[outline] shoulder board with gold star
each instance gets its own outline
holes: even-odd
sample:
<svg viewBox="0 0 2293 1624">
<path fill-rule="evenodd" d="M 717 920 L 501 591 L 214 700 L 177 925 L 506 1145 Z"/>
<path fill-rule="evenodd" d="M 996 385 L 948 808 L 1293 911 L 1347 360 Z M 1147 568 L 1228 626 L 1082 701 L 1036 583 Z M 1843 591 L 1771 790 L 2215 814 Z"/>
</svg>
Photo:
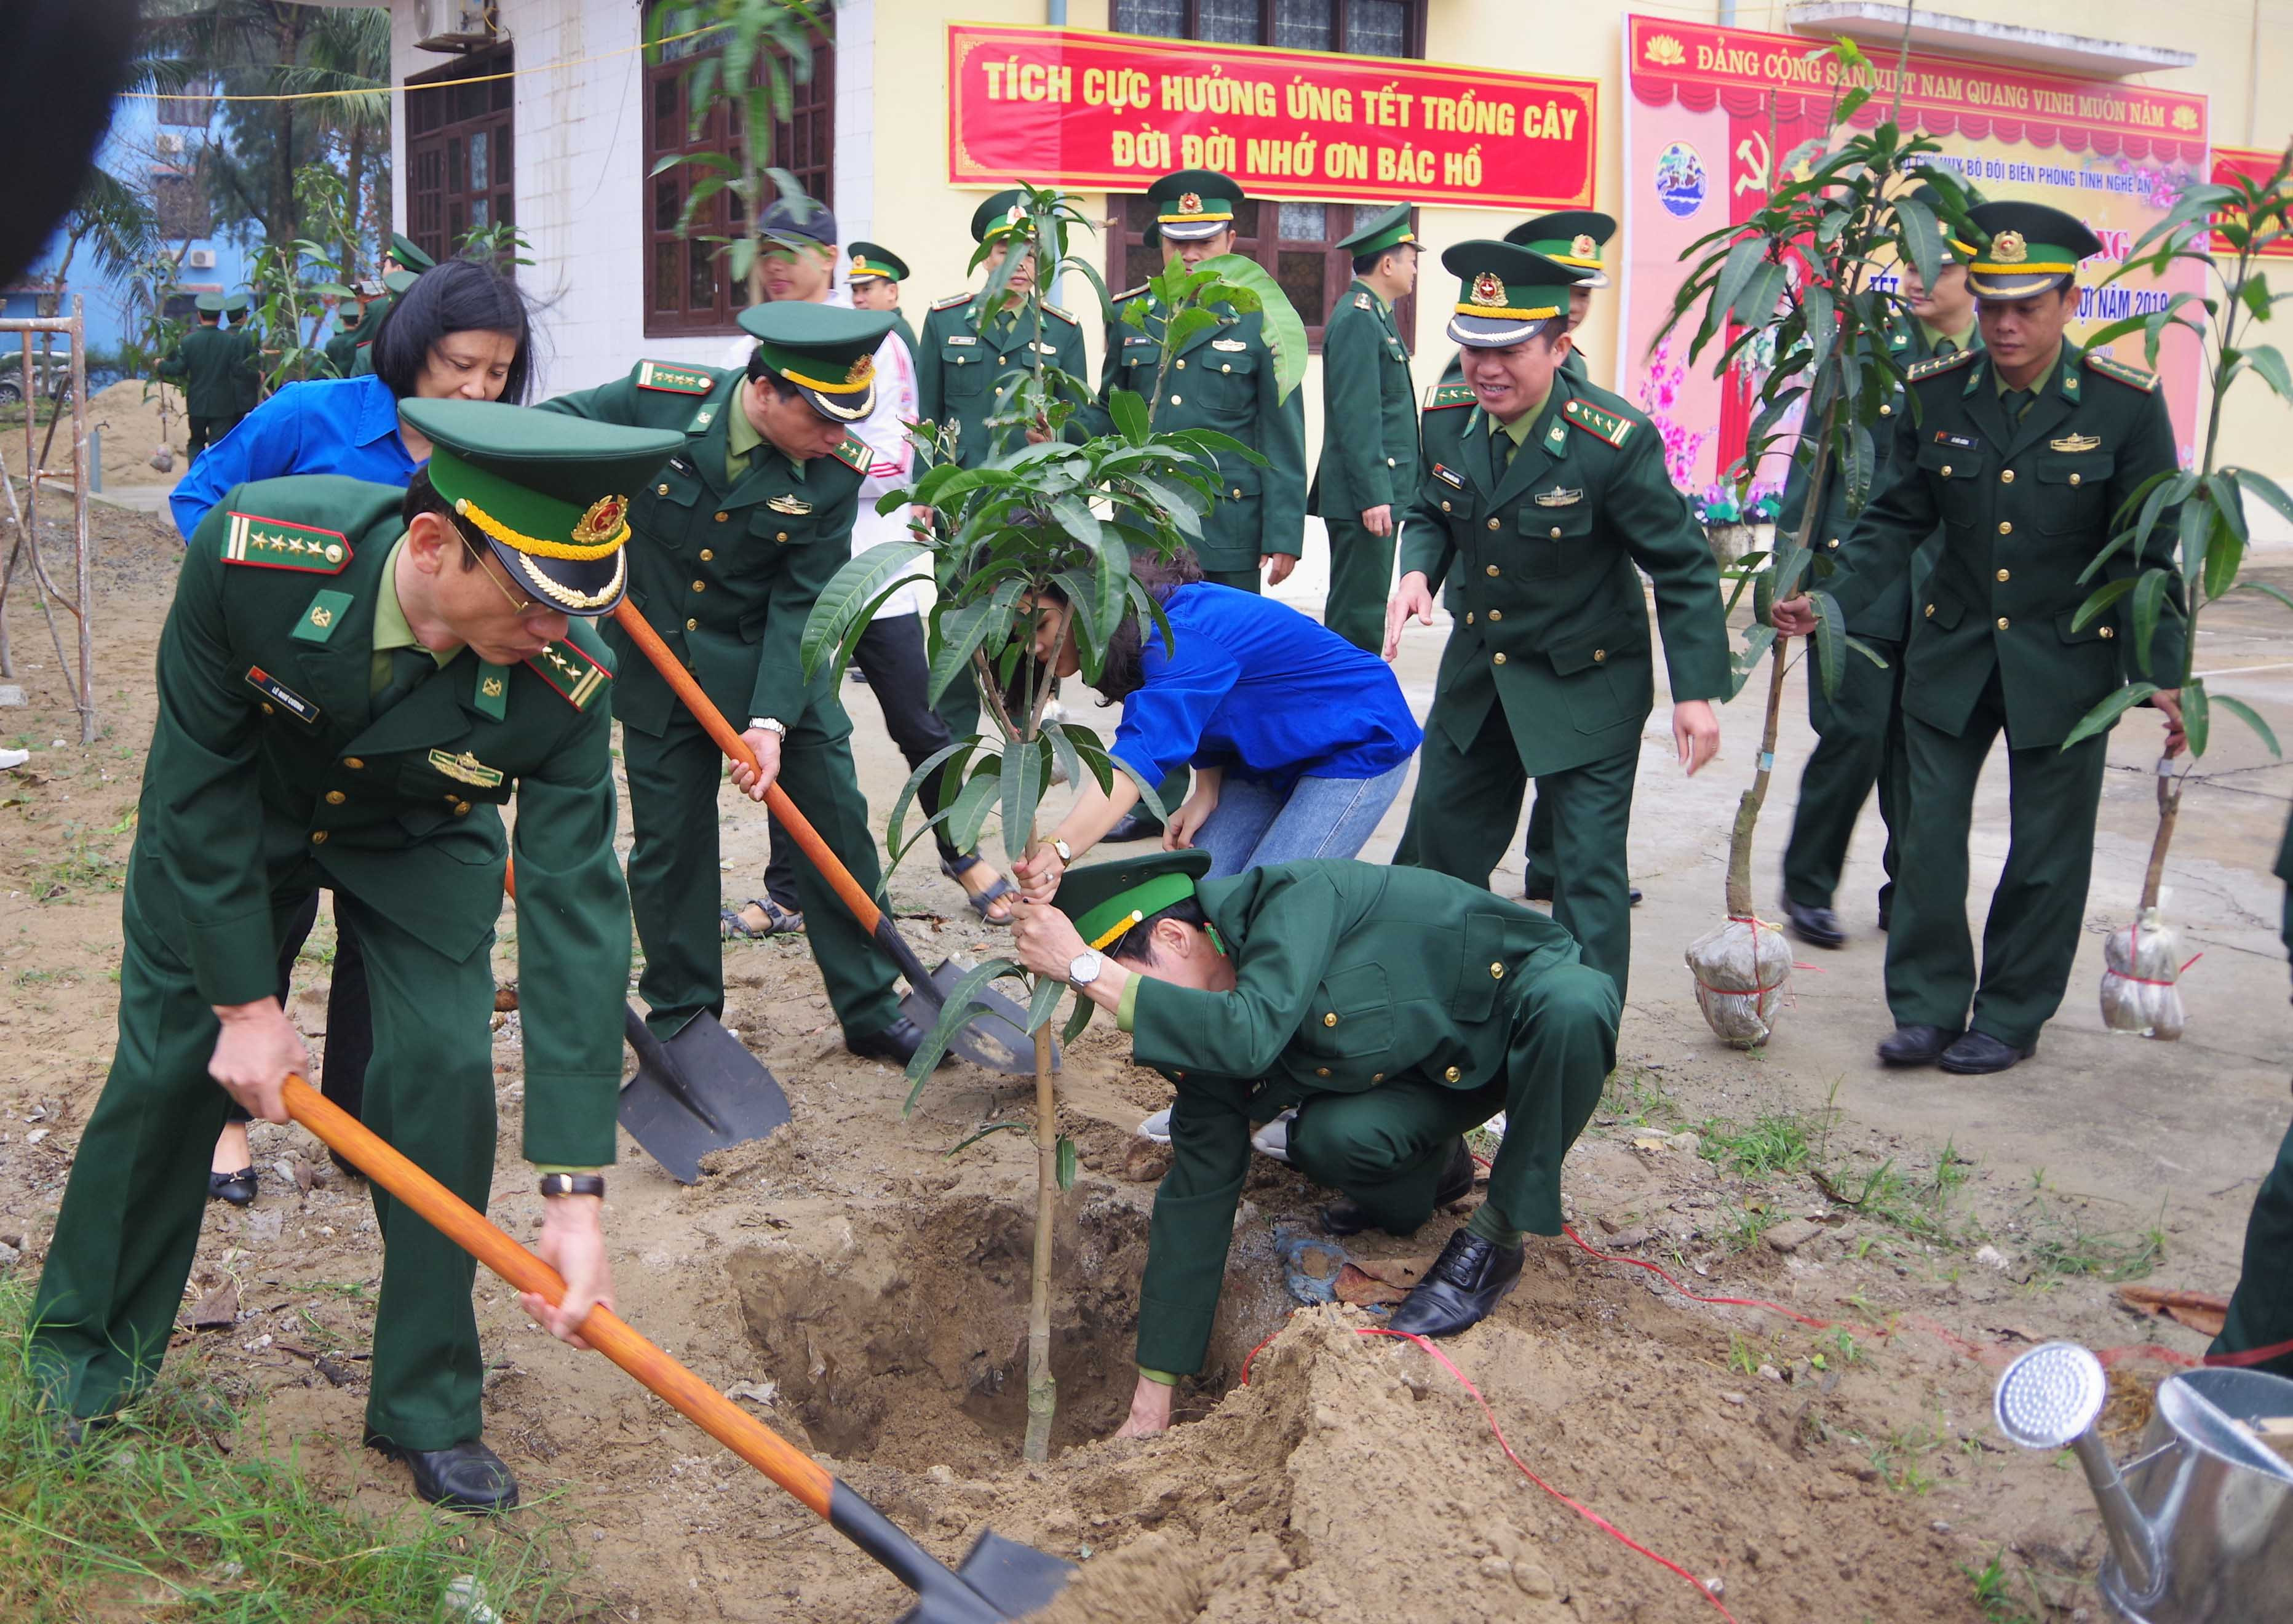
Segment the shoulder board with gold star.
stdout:
<svg viewBox="0 0 2293 1624">
<path fill-rule="evenodd" d="M 935 311 L 938 311 L 954 308 L 968 304 L 973 296 L 968 291 L 952 295 L 934 302 L 930 308 Z"/>
<path fill-rule="evenodd" d="M 1981 352 L 1973 348 L 1960 349 L 1949 356 L 1934 357 L 1915 363 L 1905 370 L 1907 380 L 1914 382 L 1941 374 L 1972 363 Z"/>
<path fill-rule="evenodd" d="M 351 562 L 354 553 L 347 537 L 340 532 L 306 524 L 233 511 L 224 536 L 222 556 L 226 563 L 336 575 Z"/>
<path fill-rule="evenodd" d="M 2142 368 L 2119 361 L 2113 357 L 2097 353 L 2087 353 L 2084 358 L 2086 366 L 2089 369 L 2146 393 L 2155 392 L 2158 381 L 2155 374 Z"/>
<path fill-rule="evenodd" d="M 586 710 L 612 679 L 607 665 L 570 639 L 551 643 L 542 653 L 523 662 L 578 710 Z"/>
<path fill-rule="evenodd" d="M 1119 306 L 1134 299 L 1147 296 L 1151 285 L 1149 282 L 1110 295 L 1111 302 Z"/>
<path fill-rule="evenodd" d="M 874 455 L 867 445 L 855 437 L 848 436 L 831 453 L 834 458 L 857 471 L 865 474 L 873 464 Z"/>
<path fill-rule="evenodd" d="M 1636 426 L 1632 420 L 1575 397 L 1563 403 L 1563 417 L 1572 426 L 1615 447 L 1622 448 Z"/>
<path fill-rule="evenodd" d="M 713 391 L 717 380 L 714 373 L 707 369 L 647 360 L 640 362 L 636 369 L 635 381 L 638 388 L 690 395 L 704 395 Z"/>
<path fill-rule="evenodd" d="M 1424 400 L 1424 410 L 1443 410 L 1472 405 L 1476 398 L 1469 385 L 1462 383 L 1437 385 L 1429 388 Z"/>
<path fill-rule="evenodd" d="M 1077 317 L 1064 308 L 1046 301 L 1042 307 L 1045 312 L 1072 326 L 1079 326 L 1080 322 Z"/>
</svg>

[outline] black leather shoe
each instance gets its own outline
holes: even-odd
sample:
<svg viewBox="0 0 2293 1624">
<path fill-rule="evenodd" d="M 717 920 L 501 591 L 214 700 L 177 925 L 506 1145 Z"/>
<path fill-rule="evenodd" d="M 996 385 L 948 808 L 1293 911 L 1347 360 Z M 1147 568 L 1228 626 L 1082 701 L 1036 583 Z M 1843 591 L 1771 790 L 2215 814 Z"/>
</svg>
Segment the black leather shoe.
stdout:
<svg viewBox="0 0 2293 1624">
<path fill-rule="evenodd" d="M 1880 1042 L 1876 1050 L 1880 1061 L 1889 1066 L 1921 1066 L 1935 1064 L 1962 1035 L 1958 1031 L 1923 1024 L 1899 1025 L 1893 1034 Z"/>
<path fill-rule="evenodd" d="M 1970 1030 L 1946 1048 L 1939 1059 L 1941 1068 L 1947 1072 L 1961 1075 L 1985 1075 L 2005 1071 L 2036 1053 L 2036 1044 L 2019 1048 L 1978 1030 Z"/>
<path fill-rule="evenodd" d="M 410 1450 L 369 1431 L 365 1439 L 367 1446 L 410 1467 L 416 1496 L 431 1504 L 471 1513 L 497 1513 L 509 1511 L 518 1505 L 518 1488 L 510 1470 L 482 1440 L 473 1439 L 437 1450 Z"/>
<path fill-rule="evenodd" d="M 1123 843 L 1160 837 L 1163 832 L 1163 824 L 1133 812 L 1124 816 L 1102 837 L 1100 843 Z"/>
<path fill-rule="evenodd" d="M 1462 1138 L 1454 1141 L 1450 1157 L 1443 1170 L 1433 1198 L 1436 1210 L 1465 1198 L 1471 1192 L 1474 1180 L 1474 1162 Z M 1355 1236 L 1372 1227 L 1372 1219 L 1351 1198 L 1341 1198 L 1323 1206 L 1318 1216 L 1325 1233 L 1335 1237 Z"/>
<path fill-rule="evenodd" d="M 1553 881 L 1549 878 L 1532 872 L 1527 876 L 1523 896 L 1527 901 L 1552 903 L 1555 897 Z M 1643 899 L 1643 892 L 1636 886 L 1628 886 L 1628 898 L 1630 906 L 1639 906 Z"/>
<path fill-rule="evenodd" d="M 1891 905 L 1883 901 L 1879 906 L 1877 915 L 1877 928 L 1880 932 L 1886 933 L 1890 930 L 1892 910 Z"/>
<path fill-rule="evenodd" d="M 209 1172 L 207 1186 L 209 1200 L 219 1199 L 242 1208 L 255 1201 L 259 1181 L 255 1169 L 251 1166 L 237 1173 L 226 1174 Z"/>
<path fill-rule="evenodd" d="M 1785 897 L 1782 905 L 1791 933 L 1816 946 L 1834 949 L 1843 946 L 1847 939 L 1846 932 L 1834 910 L 1828 907 L 1804 906 Z"/>
<path fill-rule="evenodd" d="M 1524 1263 L 1524 1246 L 1503 1247 L 1462 1228 L 1453 1234 L 1430 1271 L 1393 1311 L 1387 1322 L 1388 1329 L 1430 1337 L 1442 1337 L 1459 1333 L 1488 1315 L 1517 1283 Z"/>
<path fill-rule="evenodd" d="M 926 1031 L 904 1015 L 896 1017 L 890 1025 L 862 1037 L 847 1036 L 845 1045 L 848 1052 L 859 1057 L 879 1060 L 904 1068 L 925 1042 Z M 944 1066 L 949 1062 L 944 1053 L 939 1063 Z"/>
</svg>

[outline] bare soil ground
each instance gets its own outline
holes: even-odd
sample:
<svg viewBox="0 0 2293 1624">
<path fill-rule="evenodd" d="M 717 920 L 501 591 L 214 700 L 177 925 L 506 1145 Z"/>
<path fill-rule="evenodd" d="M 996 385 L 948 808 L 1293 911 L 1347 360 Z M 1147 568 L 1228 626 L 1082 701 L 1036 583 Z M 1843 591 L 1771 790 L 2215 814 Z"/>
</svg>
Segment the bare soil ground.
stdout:
<svg viewBox="0 0 2293 1624">
<path fill-rule="evenodd" d="M 2197 1334 L 2114 1307 L 2109 1275 L 2163 1267 L 2159 1283 L 2227 1289 L 2260 1133 L 2282 1113 L 2284 967 L 2265 965 L 2274 815 L 2263 808 L 2192 872 L 2240 904 L 2248 1008 L 2202 1007 L 2173 1061 L 2228 1078 L 2217 1100 L 2167 1099 L 2158 1047 L 2070 1029 L 2056 1069 L 1959 1096 L 1870 1068 L 1876 938 L 1827 959 L 1765 1055 L 1730 1053 L 1703 1031 L 1673 955 L 1712 912 L 1734 778 L 1682 787 L 1650 747 L 1634 866 L 1651 884 L 1641 971 L 1608 1100 L 1568 1165 L 1575 1228 L 1601 1251 L 1659 1264 L 1703 1295 L 1769 1298 L 1843 1328 L 1819 1331 L 1769 1311 L 1692 1303 L 1646 1271 L 1545 1240 L 1501 1312 L 1444 1349 L 1489 1404 L 1357 1308 L 1292 1310 L 1276 1232 L 1309 1231 L 1319 1191 L 1262 1160 L 1249 1190 L 1209 1370 L 1182 1395 L 1185 1424 L 1158 1441 L 1105 1442 L 1127 1407 L 1138 1277 L 1160 1159 L 1131 1131 L 1167 1094 L 1103 1026 L 1067 1052 L 1063 1120 L 1084 1162 L 1058 1213 L 1060 1426 L 1049 1466 L 1019 1466 L 1032 1148 L 1015 1133 L 958 1142 L 1028 1108 L 1019 1082 L 954 1067 L 902 1118 L 903 1079 L 847 1054 L 800 940 L 730 946 L 727 1017 L 788 1089 L 795 1125 L 680 1189 L 625 1139 L 608 1222 L 623 1314 L 953 1560 L 983 1525 L 1083 1562 L 1061 1620 L 1686 1620 L 1716 1614 L 1685 1579 L 1633 1553 L 1535 1485 L 1500 1452 L 1488 1416 L 1544 1481 L 1688 1570 L 1746 1624 L 2099 1617 L 2088 1586 L 2103 1539 L 2076 1474 L 2006 1448 L 1988 1417 L 1995 1368 L 2031 1342 L 2062 1335 L 2121 1348 L 2121 1446 L 2168 1364 L 2137 1344 L 2196 1352 Z M 0 1238 L 36 1271 L 113 1043 L 120 884 L 154 702 L 149 670 L 178 551 L 160 521 L 106 512 L 97 568 L 102 737 L 80 747 L 40 622 L 21 600 L 9 613 L 28 709 L 0 710 L 0 742 L 34 746 L 31 766 L 0 781 Z M 903 1608 L 898 1587 L 801 1509 L 606 1364 L 539 1334 L 498 1281 L 480 1282 L 490 1437 L 581 1568 L 585 1617 L 886 1621 Z M 229 1326 L 195 1333 L 268 1387 L 252 1448 L 296 1452 L 320 1482 L 382 1514 L 404 1506 L 405 1476 L 358 1445 L 378 1252 L 369 1204 L 299 1129 L 256 1125 L 259 1205 L 211 1209 L 185 1311 L 230 1286 Z M 496 1032 L 502 1122 L 494 1218 L 530 1238 L 540 1205 L 516 1153 L 523 1098 L 515 1015 Z M 898 873 L 891 897 L 926 958 L 993 946 L 928 864 Z M 760 889 L 763 822 L 728 793 L 722 805 L 728 898 Z M 903 776 L 863 687 L 849 688 L 867 792 L 881 816 Z M 321 1052 L 331 930 L 321 922 L 292 1010 Z M 2187 1132 L 2238 1173 L 2162 1177 L 2160 1135 Z M 1412 1238 L 1359 1247 L 1373 1261 L 1430 1255 L 1465 1207 Z M 2115 809 L 2127 846 L 2147 846 L 2139 807 Z M 515 920 L 506 914 L 498 973 L 515 975 Z M 1438 649 L 1429 634 L 1404 679 L 1422 684 Z M 2071 1003 L 2092 1003 L 2084 959 Z"/>
</svg>

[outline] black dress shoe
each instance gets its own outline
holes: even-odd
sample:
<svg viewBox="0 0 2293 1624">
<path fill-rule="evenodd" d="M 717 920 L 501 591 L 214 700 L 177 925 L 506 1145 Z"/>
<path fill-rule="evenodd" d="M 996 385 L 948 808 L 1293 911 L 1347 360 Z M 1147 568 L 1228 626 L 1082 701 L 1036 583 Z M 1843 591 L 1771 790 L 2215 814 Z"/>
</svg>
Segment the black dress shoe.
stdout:
<svg viewBox="0 0 2293 1624">
<path fill-rule="evenodd" d="M 1100 843 L 1123 843 L 1160 837 L 1164 829 L 1162 824 L 1134 812 L 1124 815 L 1101 839 Z"/>
<path fill-rule="evenodd" d="M 1487 1316 L 1517 1283 L 1523 1266 L 1525 1248 L 1519 1245 L 1506 1249 L 1462 1228 L 1454 1232 L 1430 1271 L 1393 1311 L 1387 1322 L 1388 1329 L 1430 1337 L 1448 1336 L 1462 1331 Z"/>
<path fill-rule="evenodd" d="M 1551 903 L 1555 899 L 1554 884 L 1551 878 L 1532 872 L 1526 878 L 1523 897 L 1527 901 Z M 1639 906 L 1643 899 L 1643 892 L 1636 886 L 1628 886 L 1628 905 Z"/>
<path fill-rule="evenodd" d="M 518 1505 L 518 1488 L 510 1470 L 482 1440 L 471 1439 L 435 1451 L 406 1449 L 370 1431 L 364 1439 L 368 1447 L 410 1467 L 416 1496 L 431 1504 L 472 1513 L 498 1513 L 511 1510 Z"/>
<path fill-rule="evenodd" d="M 219 1199 L 241 1208 L 250 1205 L 256 1199 L 258 1182 L 256 1170 L 251 1166 L 234 1173 L 220 1173 L 210 1172 L 207 1183 L 209 1200 Z"/>
<path fill-rule="evenodd" d="M 1924 1066 L 1936 1063 L 1962 1035 L 1957 1030 L 1922 1024 L 1899 1025 L 1893 1034 L 1878 1043 L 1876 1052 L 1882 1062 L 1891 1066 Z"/>
<path fill-rule="evenodd" d="M 1884 902 L 1879 905 L 1877 915 L 1877 928 L 1880 932 L 1886 933 L 1890 930 L 1892 908 L 1890 904 Z"/>
<path fill-rule="evenodd" d="M 928 1034 L 912 1020 L 903 1015 L 895 1017 L 891 1024 L 873 1033 L 856 1037 L 847 1035 L 845 1045 L 849 1052 L 865 1058 L 879 1060 L 904 1068 L 922 1045 Z M 949 1062 L 949 1057 L 944 1053 L 939 1063 L 942 1067 Z"/>
<path fill-rule="evenodd" d="M 1816 946 L 1834 949 L 1843 946 L 1847 939 L 1846 933 L 1833 908 L 1801 905 L 1787 897 L 1782 905 L 1791 933 Z"/>
<path fill-rule="evenodd" d="M 2026 1047 L 2015 1047 L 1980 1030 L 1970 1030 L 1947 1047 L 1939 1059 L 1944 1071 L 1960 1075 L 1984 1075 L 2005 1071 L 2037 1052 L 2035 1043 Z"/>
<path fill-rule="evenodd" d="M 1436 1210 L 1465 1198 L 1471 1192 L 1474 1180 L 1474 1162 L 1463 1138 L 1454 1141 L 1450 1157 L 1440 1175 L 1433 1200 Z M 1356 1202 L 1343 1198 L 1323 1206 L 1318 1216 L 1325 1233 L 1335 1237 L 1353 1236 L 1371 1228 L 1373 1221 Z"/>
</svg>

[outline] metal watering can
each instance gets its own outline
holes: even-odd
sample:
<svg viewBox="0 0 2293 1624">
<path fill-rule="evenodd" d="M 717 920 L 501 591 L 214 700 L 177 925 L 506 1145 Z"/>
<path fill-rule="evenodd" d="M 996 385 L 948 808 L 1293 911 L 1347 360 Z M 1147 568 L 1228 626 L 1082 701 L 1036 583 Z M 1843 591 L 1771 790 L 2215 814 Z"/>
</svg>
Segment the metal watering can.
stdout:
<svg viewBox="0 0 2293 1624">
<path fill-rule="evenodd" d="M 2136 1450 L 2121 1473 L 2094 1428 L 2107 1395 L 2108 1378 L 2097 1357 L 2075 1342 L 2045 1344 L 2018 1358 L 2000 1376 L 1994 1406 L 1997 1425 L 2008 1440 L 2032 1450 L 2073 1449 L 2100 1507 L 2111 1550 L 2097 1582 L 2108 1607 L 2130 1624 L 2293 1624 L 2293 1466 L 2263 1441 L 2264 1424 L 2293 1417 L 2293 1379 L 2224 1367 L 2178 1373 L 2158 1388 L 2156 1411 Z"/>
</svg>

